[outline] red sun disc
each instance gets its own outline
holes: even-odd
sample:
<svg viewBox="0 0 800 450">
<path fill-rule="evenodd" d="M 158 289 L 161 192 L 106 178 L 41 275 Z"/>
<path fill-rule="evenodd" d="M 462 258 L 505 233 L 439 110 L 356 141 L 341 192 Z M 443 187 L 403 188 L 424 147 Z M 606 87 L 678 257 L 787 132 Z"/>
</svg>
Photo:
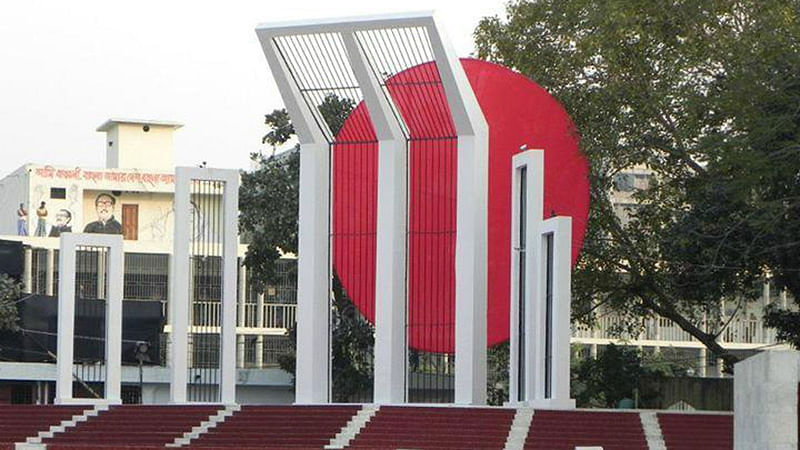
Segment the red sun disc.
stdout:
<svg viewBox="0 0 800 450">
<path fill-rule="evenodd" d="M 529 149 L 543 149 L 545 154 L 544 206 L 543 217 L 555 215 L 571 216 L 573 229 L 572 260 L 574 266 L 583 242 L 589 205 L 588 163 L 578 148 L 578 135 L 564 108 L 536 83 L 502 66 L 474 59 L 463 59 L 462 64 L 489 126 L 488 247 L 488 345 L 494 345 L 509 339 L 511 173 L 512 156 L 525 144 Z M 456 140 L 450 115 L 433 63 L 413 67 L 391 77 L 386 84 L 408 127 L 411 138 L 408 154 L 409 174 L 409 216 L 407 285 L 408 289 L 408 340 L 411 347 L 421 351 L 450 353 L 454 351 L 456 174 Z M 368 320 L 374 324 L 376 203 L 377 193 L 377 144 L 363 101 L 348 117 L 338 134 L 332 151 L 333 201 L 332 244 L 334 269 L 348 295 Z"/>
</svg>

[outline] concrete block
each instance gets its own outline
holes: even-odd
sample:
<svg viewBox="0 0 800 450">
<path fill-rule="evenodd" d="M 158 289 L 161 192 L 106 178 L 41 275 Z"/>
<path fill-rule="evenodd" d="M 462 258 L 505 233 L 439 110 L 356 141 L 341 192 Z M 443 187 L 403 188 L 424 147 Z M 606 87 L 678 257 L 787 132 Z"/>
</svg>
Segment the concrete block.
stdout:
<svg viewBox="0 0 800 450">
<path fill-rule="evenodd" d="M 735 368 L 734 389 L 734 450 L 758 449 L 763 450 L 779 450 L 785 448 L 796 449 L 798 444 L 798 384 L 800 380 L 800 351 L 776 351 L 760 353 L 737 364 Z"/>
</svg>

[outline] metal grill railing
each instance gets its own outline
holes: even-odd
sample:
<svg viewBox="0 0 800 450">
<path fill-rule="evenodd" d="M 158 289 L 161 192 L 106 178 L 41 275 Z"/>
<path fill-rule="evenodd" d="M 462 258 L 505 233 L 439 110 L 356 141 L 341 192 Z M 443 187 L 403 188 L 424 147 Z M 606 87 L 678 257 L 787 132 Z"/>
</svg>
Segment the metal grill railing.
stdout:
<svg viewBox="0 0 800 450">
<path fill-rule="evenodd" d="M 169 255 L 164 254 L 125 253 L 124 298 L 135 300 L 150 300 L 167 301 L 169 288 Z"/>
</svg>

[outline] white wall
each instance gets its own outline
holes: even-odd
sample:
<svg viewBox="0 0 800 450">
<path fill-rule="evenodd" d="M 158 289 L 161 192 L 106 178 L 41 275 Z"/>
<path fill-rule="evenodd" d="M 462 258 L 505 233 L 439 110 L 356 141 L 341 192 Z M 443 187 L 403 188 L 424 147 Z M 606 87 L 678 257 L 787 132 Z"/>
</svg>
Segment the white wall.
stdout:
<svg viewBox="0 0 800 450">
<path fill-rule="evenodd" d="M 120 123 L 110 129 L 116 133 L 107 133 L 108 141 L 114 141 L 107 154 L 106 168 L 129 168 L 155 170 L 172 170 L 174 166 L 173 149 L 173 135 L 175 130 L 174 126 L 167 126 L 152 124 L 148 124 L 149 131 L 145 132 L 143 128 L 146 124 L 128 123 Z M 115 134 L 114 139 L 110 139 Z"/>
<path fill-rule="evenodd" d="M 735 365 L 734 390 L 734 450 L 796 450 L 798 446 L 798 382 L 800 382 L 800 351 L 766 351 L 749 358 Z"/>
</svg>

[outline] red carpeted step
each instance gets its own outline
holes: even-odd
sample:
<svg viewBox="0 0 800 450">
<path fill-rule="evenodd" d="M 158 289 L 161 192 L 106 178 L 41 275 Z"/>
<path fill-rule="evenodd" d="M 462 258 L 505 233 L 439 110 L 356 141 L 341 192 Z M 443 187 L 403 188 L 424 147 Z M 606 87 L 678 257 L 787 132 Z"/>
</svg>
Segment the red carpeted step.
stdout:
<svg viewBox="0 0 800 450">
<path fill-rule="evenodd" d="M 601 446 L 606 450 L 647 450 L 647 445 L 638 412 L 576 411 L 560 411 L 535 410 L 525 445 L 525 449 L 540 450 L 572 450 L 577 446 Z"/>
<path fill-rule="evenodd" d="M 503 449 L 515 410 L 498 408 L 457 408 L 429 407 L 382 407 L 350 445 L 350 448 L 407 448 L 436 450 L 469 448 L 474 449 Z"/>
<path fill-rule="evenodd" d="M 700 448 L 711 450 L 731 450 L 733 446 L 733 414 L 659 413 L 657 415 L 665 443 L 670 450 L 688 450 Z"/>
<path fill-rule="evenodd" d="M 204 421 L 208 420 L 209 416 L 217 413 L 221 406 L 214 405 L 181 406 L 163 405 L 116 405 L 85 422 L 81 422 L 66 432 L 57 434 L 52 438 L 43 440 L 50 449 L 65 448 L 129 448 L 160 448 Z"/>
<path fill-rule="evenodd" d="M 57 405 L 0 405 L 0 445 L 10 445 L 13 449 L 13 443 L 25 441 L 29 437 L 34 437 L 41 431 L 46 431 L 53 425 L 58 425 L 61 421 L 71 419 L 73 415 L 82 414 L 84 410 L 89 408 L 88 406 L 72 405 L 67 406 Z"/>
<path fill-rule="evenodd" d="M 191 443 L 191 447 L 222 448 L 323 448 L 360 409 L 360 404 L 351 406 L 245 406 L 222 423 Z"/>
</svg>

